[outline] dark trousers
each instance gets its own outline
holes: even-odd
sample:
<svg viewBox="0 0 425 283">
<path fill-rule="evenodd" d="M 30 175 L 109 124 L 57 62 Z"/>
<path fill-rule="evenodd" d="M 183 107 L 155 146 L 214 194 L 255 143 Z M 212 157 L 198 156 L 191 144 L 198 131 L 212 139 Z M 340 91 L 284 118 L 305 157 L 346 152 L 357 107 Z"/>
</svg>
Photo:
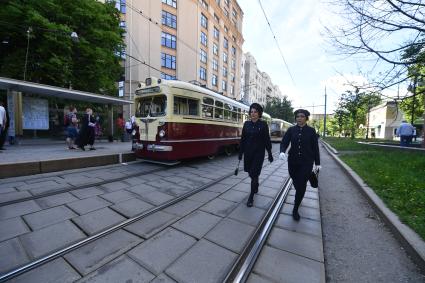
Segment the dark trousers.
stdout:
<svg viewBox="0 0 425 283">
<path fill-rule="evenodd" d="M 294 210 L 297 210 L 301 203 L 305 194 L 307 182 L 312 171 L 313 165 L 312 163 L 288 163 L 290 177 L 292 178 L 295 189 L 296 190 L 294 206 Z"/>
<path fill-rule="evenodd" d="M 251 177 L 251 192 L 250 196 L 253 196 L 256 191 L 258 191 L 259 183 L 259 176 L 254 176 L 256 177 Z"/>
<path fill-rule="evenodd" d="M 0 148 L 4 148 L 3 147 L 7 137 L 8 129 L 8 128 L 3 129 L 5 130 L 1 129 L 0 134 L 1 132 L 0 137 Z"/>
</svg>

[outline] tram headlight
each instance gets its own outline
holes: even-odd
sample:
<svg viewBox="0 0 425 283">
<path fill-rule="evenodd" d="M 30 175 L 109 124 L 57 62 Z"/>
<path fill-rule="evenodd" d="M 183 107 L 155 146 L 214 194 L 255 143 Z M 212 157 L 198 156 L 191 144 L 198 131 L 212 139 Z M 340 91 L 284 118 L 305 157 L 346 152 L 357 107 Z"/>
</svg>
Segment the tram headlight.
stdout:
<svg viewBox="0 0 425 283">
<path fill-rule="evenodd" d="M 160 130 L 158 134 L 159 134 L 159 138 L 160 136 L 161 138 L 165 136 L 166 132 L 165 134 L 165 130 Z"/>
</svg>

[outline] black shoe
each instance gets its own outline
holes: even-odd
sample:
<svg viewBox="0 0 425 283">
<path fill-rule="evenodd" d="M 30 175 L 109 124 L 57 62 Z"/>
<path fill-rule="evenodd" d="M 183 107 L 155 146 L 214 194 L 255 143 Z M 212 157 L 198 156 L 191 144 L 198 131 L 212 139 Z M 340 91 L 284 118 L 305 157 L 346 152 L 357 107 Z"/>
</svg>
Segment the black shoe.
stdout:
<svg viewBox="0 0 425 283">
<path fill-rule="evenodd" d="M 292 214 L 293 218 L 295 221 L 299 221 L 300 220 L 300 216 L 297 210 L 293 210 Z"/>
<path fill-rule="evenodd" d="M 248 207 L 252 207 L 253 205 L 253 195 L 251 194 L 248 199 L 247 204 Z"/>
<path fill-rule="evenodd" d="M 78 146 L 78 148 L 79 148 L 84 151 L 85 151 L 85 150 L 84 146 Z"/>
<path fill-rule="evenodd" d="M 92 147 L 88 150 L 96 150 L 96 148 Z"/>
<path fill-rule="evenodd" d="M 6 148 L 2 148 L 4 147 L 0 148 L 0 150 L 6 150 Z"/>
</svg>

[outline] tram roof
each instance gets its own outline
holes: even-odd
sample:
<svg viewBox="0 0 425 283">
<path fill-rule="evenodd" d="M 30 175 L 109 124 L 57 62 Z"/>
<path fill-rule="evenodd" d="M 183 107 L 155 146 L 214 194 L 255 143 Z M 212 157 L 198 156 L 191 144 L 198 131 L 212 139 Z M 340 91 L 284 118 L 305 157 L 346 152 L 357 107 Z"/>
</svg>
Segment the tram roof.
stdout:
<svg viewBox="0 0 425 283">
<path fill-rule="evenodd" d="M 0 77 L 0 89 L 5 89 L 22 92 L 36 94 L 43 96 L 52 97 L 57 97 L 67 99 L 83 101 L 95 103 L 105 104 L 122 105 L 133 104 L 133 102 L 126 100 L 109 96 L 103 95 L 87 92 L 69 89 L 53 86 L 35 83 L 26 81 L 18 80 L 2 77 Z"/>
<path fill-rule="evenodd" d="M 183 88 L 197 92 L 207 94 L 216 98 L 224 101 L 230 104 L 235 104 L 242 108 L 249 108 L 249 106 L 245 104 L 230 98 L 218 93 L 203 87 L 195 85 L 191 83 L 182 81 L 174 80 L 162 80 L 161 83 L 171 87 Z"/>
</svg>

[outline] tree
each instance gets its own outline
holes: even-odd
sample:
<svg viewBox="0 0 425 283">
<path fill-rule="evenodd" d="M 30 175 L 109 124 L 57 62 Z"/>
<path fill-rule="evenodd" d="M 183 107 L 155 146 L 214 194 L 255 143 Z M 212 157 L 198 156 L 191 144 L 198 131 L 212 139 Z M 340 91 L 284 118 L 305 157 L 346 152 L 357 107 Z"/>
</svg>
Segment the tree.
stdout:
<svg viewBox="0 0 425 283">
<path fill-rule="evenodd" d="M 5 44 L 0 45 L 0 76 L 9 77 L 22 80 L 25 72 L 25 80 L 63 87 L 71 87 L 75 89 L 112 95 L 117 95 L 117 88 L 116 83 L 122 76 L 123 72 L 118 54 L 124 46 L 123 39 L 123 31 L 119 26 L 120 18 L 119 11 L 114 7 L 114 3 L 103 3 L 93 0 L 41 0 L 35 1 L 13 0 L 4 0 L 0 12 L 0 38 Z M 74 42 L 70 36 L 72 32 L 76 32 L 78 36 L 78 42 Z"/>
<path fill-rule="evenodd" d="M 353 139 L 357 136 L 359 127 L 366 124 L 366 119 L 367 113 L 369 109 L 381 103 L 381 98 L 380 94 L 363 92 L 360 92 L 359 88 L 357 88 L 353 91 L 349 90 L 342 94 L 338 102 L 338 106 L 335 112 L 335 118 L 339 127 L 339 132 L 342 133 L 349 129 L 351 139 Z"/>
<path fill-rule="evenodd" d="M 276 118 L 291 122 L 294 118 L 293 117 L 293 110 L 292 103 L 288 98 L 287 96 L 284 96 L 283 99 L 279 99 L 274 97 L 272 98 L 268 98 L 266 104 L 264 111 L 271 115 L 274 118 Z"/>
</svg>

